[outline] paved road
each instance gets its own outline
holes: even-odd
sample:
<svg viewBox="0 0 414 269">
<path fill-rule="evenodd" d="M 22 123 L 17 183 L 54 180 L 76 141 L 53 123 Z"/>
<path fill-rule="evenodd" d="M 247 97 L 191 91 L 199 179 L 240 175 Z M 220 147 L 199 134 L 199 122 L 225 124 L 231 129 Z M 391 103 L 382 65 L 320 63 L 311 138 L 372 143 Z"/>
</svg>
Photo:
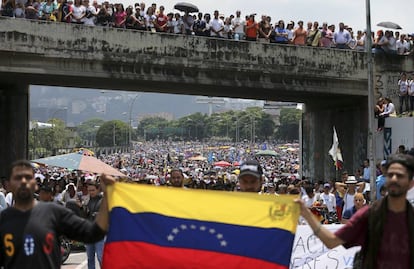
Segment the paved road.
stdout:
<svg viewBox="0 0 414 269">
<path fill-rule="evenodd" d="M 84 251 L 81 252 L 77 251 L 71 253 L 67 261 L 63 264 L 61 268 L 64 269 L 87 269 L 87 259 L 86 252 Z M 95 268 L 98 269 L 100 268 L 98 263 L 96 259 L 96 264 Z"/>
</svg>

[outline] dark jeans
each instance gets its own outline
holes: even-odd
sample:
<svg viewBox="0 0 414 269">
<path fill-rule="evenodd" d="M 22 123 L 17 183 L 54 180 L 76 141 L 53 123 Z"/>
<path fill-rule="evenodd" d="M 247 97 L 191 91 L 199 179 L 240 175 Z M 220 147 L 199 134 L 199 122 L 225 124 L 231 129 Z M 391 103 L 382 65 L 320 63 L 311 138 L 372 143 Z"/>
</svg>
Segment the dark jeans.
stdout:
<svg viewBox="0 0 414 269">
<path fill-rule="evenodd" d="M 403 108 L 405 102 L 405 108 L 404 112 L 409 110 L 409 106 L 408 101 L 409 103 L 409 96 L 407 95 L 403 95 L 405 96 L 399 96 L 399 111 L 401 115 L 403 112 Z"/>
<path fill-rule="evenodd" d="M 410 111 L 414 111 L 414 96 L 409 96 L 410 110 Z"/>
<path fill-rule="evenodd" d="M 378 121 L 377 128 L 380 129 L 384 128 L 385 124 L 385 116 L 378 116 Z"/>
<path fill-rule="evenodd" d="M 349 46 L 346 44 L 336 44 L 336 48 L 339 49 L 349 49 Z"/>
</svg>

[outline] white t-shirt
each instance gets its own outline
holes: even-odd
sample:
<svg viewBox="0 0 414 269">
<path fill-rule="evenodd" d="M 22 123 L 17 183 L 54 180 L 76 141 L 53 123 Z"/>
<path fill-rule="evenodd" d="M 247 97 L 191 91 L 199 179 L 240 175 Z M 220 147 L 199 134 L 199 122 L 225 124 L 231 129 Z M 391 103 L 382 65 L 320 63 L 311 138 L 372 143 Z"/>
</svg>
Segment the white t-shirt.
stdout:
<svg viewBox="0 0 414 269">
<path fill-rule="evenodd" d="M 406 95 L 408 91 L 408 81 L 406 80 L 402 81 L 404 80 L 400 80 L 398 81 L 399 89 L 399 94 L 402 95 Z"/>
<path fill-rule="evenodd" d="M 397 53 L 399 54 L 403 54 L 405 53 L 407 48 L 407 44 L 406 44 L 407 42 L 405 40 L 401 41 L 402 40 L 398 40 L 396 41 L 396 45 Z"/>
<path fill-rule="evenodd" d="M 354 198 L 355 194 L 352 194 L 346 193 L 343 199 L 344 203 L 343 210 L 342 208 L 342 213 L 343 213 L 347 210 L 352 208 L 354 205 Z"/>
<path fill-rule="evenodd" d="M 8 206 L 12 206 L 13 204 L 13 196 L 12 192 L 11 192 L 7 193 L 7 194 L 5 198 L 6 202 Z"/>
<path fill-rule="evenodd" d="M 74 5 L 72 5 L 72 14 L 74 18 L 74 19 L 78 19 L 79 18 L 86 12 L 86 8 L 83 6 L 82 5 L 78 7 Z"/>
<path fill-rule="evenodd" d="M 183 24 L 184 24 L 182 20 L 180 18 L 178 21 L 176 20 L 172 22 L 173 28 L 173 32 L 176 34 L 182 34 Z"/>
<path fill-rule="evenodd" d="M 329 194 L 322 193 L 320 196 L 323 202 L 323 204 L 327 206 L 329 212 L 335 212 L 336 210 L 336 201 L 335 196 L 331 193 L 327 193 Z"/>
<path fill-rule="evenodd" d="M 5 201 L 5 197 L 4 193 L 0 191 L 0 211 L 5 210 L 3 209 L 7 208 L 7 202 Z"/>
<path fill-rule="evenodd" d="M 82 20 L 84 23 L 84 25 L 94 26 L 95 25 L 94 21 L 96 17 L 97 12 L 94 6 L 90 5 L 86 8 L 85 6 L 85 10 L 87 14 Z"/>
<path fill-rule="evenodd" d="M 245 21 L 240 17 L 238 18 L 236 17 L 232 19 L 231 24 L 235 33 L 243 33 L 244 35 L 244 29 Z"/>
<path fill-rule="evenodd" d="M 408 93 L 410 96 L 414 96 L 414 80 L 412 80 L 408 82 Z"/>
<path fill-rule="evenodd" d="M 210 29 L 212 29 L 216 31 L 220 30 L 220 29 L 224 28 L 224 23 L 221 19 L 217 19 L 213 18 L 210 22 Z M 217 34 L 215 32 L 211 31 L 210 36 L 214 37 L 215 36 L 223 37 L 223 31 L 222 31 Z"/>
<path fill-rule="evenodd" d="M 319 195 L 314 194 L 313 198 L 310 198 L 306 193 L 302 198 L 303 202 L 304 200 L 305 206 L 309 208 L 313 206 L 314 202 L 320 197 L 318 197 Z"/>
</svg>

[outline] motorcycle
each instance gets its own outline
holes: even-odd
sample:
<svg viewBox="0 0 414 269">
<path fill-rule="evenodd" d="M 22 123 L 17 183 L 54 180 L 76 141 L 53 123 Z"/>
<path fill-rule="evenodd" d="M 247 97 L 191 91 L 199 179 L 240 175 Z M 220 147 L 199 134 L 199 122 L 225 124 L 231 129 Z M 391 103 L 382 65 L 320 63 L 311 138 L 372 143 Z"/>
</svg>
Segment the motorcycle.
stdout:
<svg viewBox="0 0 414 269">
<path fill-rule="evenodd" d="M 60 243 L 62 259 L 61 263 L 64 264 L 64 262 L 68 259 L 71 252 L 71 241 L 65 237 L 63 235 L 60 239 Z"/>
<path fill-rule="evenodd" d="M 327 208 L 319 205 L 315 206 L 314 205 L 311 209 L 311 212 L 318 217 L 318 220 L 323 224 L 340 224 L 336 211 L 332 212 L 329 212 Z"/>
</svg>

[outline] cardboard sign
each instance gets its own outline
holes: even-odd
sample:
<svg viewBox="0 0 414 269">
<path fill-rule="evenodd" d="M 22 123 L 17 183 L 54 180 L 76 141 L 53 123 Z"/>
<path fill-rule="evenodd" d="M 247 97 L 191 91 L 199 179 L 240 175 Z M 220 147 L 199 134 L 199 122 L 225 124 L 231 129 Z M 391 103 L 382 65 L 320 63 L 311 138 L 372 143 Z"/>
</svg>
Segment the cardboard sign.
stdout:
<svg viewBox="0 0 414 269">
<path fill-rule="evenodd" d="M 343 246 L 339 246 L 333 249 L 329 249 L 314 235 L 312 230 L 309 225 L 299 225 L 296 234 L 292 251 L 291 262 L 290 268 L 305 269 L 352 269 L 353 261 L 355 253 L 361 248 L 359 247 L 354 247 L 346 250 Z M 329 224 L 331 225 L 324 225 L 324 228 L 334 232 L 344 225 Z"/>
</svg>

